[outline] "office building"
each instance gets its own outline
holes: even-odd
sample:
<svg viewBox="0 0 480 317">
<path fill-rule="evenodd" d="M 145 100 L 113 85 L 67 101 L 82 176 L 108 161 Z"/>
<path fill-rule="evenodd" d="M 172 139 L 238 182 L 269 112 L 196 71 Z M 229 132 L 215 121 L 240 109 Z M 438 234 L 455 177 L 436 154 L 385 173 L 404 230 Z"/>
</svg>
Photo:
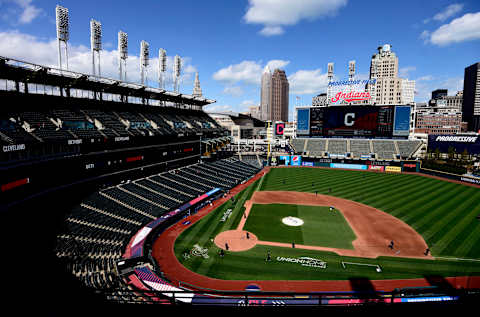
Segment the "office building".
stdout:
<svg viewBox="0 0 480 317">
<path fill-rule="evenodd" d="M 276 121 L 281 121 L 285 122 L 288 121 L 289 97 L 289 85 L 287 77 L 284 70 L 275 69 L 272 75 L 271 80 L 270 98 L 269 117 L 267 120 Z"/>
<path fill-rule="evenodd" d="M 473 131 L 475 132 L 480 131 L 480 62 L 478 62 L 465 68 L 464 77 L 463 102 L 462 109 L 463 121 L 467 122 L 467 127 L 468 131 Z"/>
<path fill-rule="evenodd" d="M 260 112 L 260 119 L 263 120 L 269 120 L 270 114 L 269 110 L 270 110 L 271 87 L 272 75 L 268 65 L 267 65 L 264 70 L 261 79 L 261 89 Z"/>
</svg>

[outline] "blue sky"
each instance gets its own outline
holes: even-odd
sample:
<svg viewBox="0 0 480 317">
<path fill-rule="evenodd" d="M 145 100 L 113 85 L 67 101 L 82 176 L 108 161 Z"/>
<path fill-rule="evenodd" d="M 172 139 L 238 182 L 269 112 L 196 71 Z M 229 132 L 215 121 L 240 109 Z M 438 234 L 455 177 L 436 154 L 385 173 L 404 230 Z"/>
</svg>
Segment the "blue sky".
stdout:
<svg viewBox="0 0 480 317">
<path fill-rule="evenodd" d="M 397 1 L 313 0 L 234 0 L 120 1 L 0 0 L 0 55 L 53 66 L 58 62 L 55 38 L 55 6 L 59 4 L 69 9 L 70 23 L 69 59 L 72 70 L 90 73 L 89 22 L 92 17 L 101 22 L 103 35 L 102 75 L 117 78 L 117 33 L 120 29 L 128 34 L 129 44 L 128 77 L 131 81 L 140 81 L 138 57 L 141 39 L 149 42 L 152 61 L 148 73 L 149 85 L 156 86 L 156 59 L 159 47 L 166 49 L 170 64 L 176 54 L 182 56 L 184 65 L 180 91 L 184 93 L 192 93 L 194 73 L 198 70 L 204 95 L 217 101 L 209 110 L 246 111 L 248 106 L 258 104 L 260 100 L 260 76 L 265 65 L 282 68 L 286 71 L 290 84 L 290 107 L 292 112 L 299 95 L 301 104 L 310 104 L 312 96 L 325 91 L 327 63 L 334 62 L 336 79 L 346 79 L 348 61 L 356 60 L 358 78 L 368 77 L 371 56 L 379 45 L 389 43 L 398 56 L 401 77 L 416 80 L 416 102 L 427 101 L 432 90 L 446 87 L 451 95 L 462 89 L 464 67 L 480 61 L 480 1 L 412 0 Z M 171 83 L 167 83 L 167 89 L 172 89 Z"/>
</svg>

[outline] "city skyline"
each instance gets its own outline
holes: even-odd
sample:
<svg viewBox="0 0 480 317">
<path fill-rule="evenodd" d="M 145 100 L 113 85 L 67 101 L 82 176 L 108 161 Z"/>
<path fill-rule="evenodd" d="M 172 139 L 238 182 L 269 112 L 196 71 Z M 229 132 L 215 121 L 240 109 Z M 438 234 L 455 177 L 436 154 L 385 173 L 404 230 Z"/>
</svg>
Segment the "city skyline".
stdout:
<svg viewBox="0 0 480 317">
<path fill-rule="evenodd" d="M 311 0 L 293 1 L 278 0 L 274 8 L 265 0 L 235 1 L 237 2 L 211 1 L 202 4 L 194 1 L 178 1 L 174 3 L 148 4 L 141 7 L 126 1 L 81 2 L 67 1 L 1 0 L 2 13 L 0 17 L 0 55 L 52 66 L 57 64 L 55 32 L 55 6 L 59 4 L 69 9 L 70 19 L 69 61 L 72 70 L 91 73 L 89 35 L 89 25 L 91 18 L 100 21 L 103 29 L 102 76 L 118 78 L 116 44 L 117 32 L 121 30 L 128 34 L 129 52 L 127 67 L 129 81 L 140 82 L 140 74 L 138 70 L 140 41 L 144 40 L 150 43 L 152 63 L 147 74 L 147 85 L 157 87 L 155 59 L 159 48 L 165 48 L 168 56 L 167 67 L 171 72 L 174 55 L 182 56 L 183 69 L 179 92 L 193 94 L 195 73 L 199 73 L 203 95 L 218 101 L 205 110 L 232 110 L 238 112 L 246 111 L 250 105 L 260 105 L 260 84 L 262 71 L 267 65 L 272 69 L 279 68 L 285 70 L 290 86 L 290 119 L 299 96 L 299 104 L 311 104 L 312 97 L 325 92 L 327 84 L 327 63 L 334 62 L 336 80 L 348 79 L 348 61 L 356 60 L 356 79 L 368 79 L 371 56 L 381 44 L 391 44 L 399 59 L 399 77 L 416 80 L 415 102 L 427 102 L 434 89 L 448 89 L 450 96 L 463 89 L 464 68 L 477 62 L 480 45 L 480 4 L 476 1 L 435 1 L 391 3 L 372 1 L 367 4 L 344 0 L 332 1 Z M 166 88 L 173 91 L 171 79 L 167 76 Z M 183 17 L 179 23 L 178 15 Z"/>
</svg>

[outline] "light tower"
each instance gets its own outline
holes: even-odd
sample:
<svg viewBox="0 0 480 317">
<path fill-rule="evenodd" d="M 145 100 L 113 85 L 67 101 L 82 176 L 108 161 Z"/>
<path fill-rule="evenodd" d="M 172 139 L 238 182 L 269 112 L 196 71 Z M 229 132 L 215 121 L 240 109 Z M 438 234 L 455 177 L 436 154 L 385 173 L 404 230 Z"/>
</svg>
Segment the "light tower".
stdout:
<svg viewBox="0 0 480 317">
<path fill-rule="evenodd" d="M 179 81 L 181 73 L 181 59 L 179 55 L 176 55 L 174 59 L 173 71 L 174 87 L 174 92 L 179 92 Z"/>
<path fill-rule="evenodd" d="M 149 44 L 145 41 L 142 40 L 141 43 L 140 61 L 141 75 L 141 84 L 144 85 L 147 81 L 147 68 L 149 64 Z"/>
<path fill-rule="evenodd" d="M 62 69 L 62 47 L 61 43 L 64 42 L 64 51 L 66 63 L 66 68 L 68 71 L 68 56 L 67 43 L 69 39 L 69 20 L 68 9 L 58 5 L 56 7 L 56 29 L 57 33 L 58 51 L 58 62 L 60 70 Z"/>
<path fill-rule="evenodd" d="M 128 38 L 127 34 L 122 31 L 118 31 L 118 41 L 119 63 L 119 79 L 125 81 L 126 81 L 127 77 L 127 71 L 126 62 L 128 55 Z"/>
<path fill-rule="evenodd" d="M 330 62 L 332 63 L 328 63 L 327 69 L 328 75 L 327 74 L 328 78 L 327 95 L 327 105 L 330 104 L 332 96 L 333 87 L 331 85 L 332 81 L 333 83 L 334 69 L 334 63 Z"/>
<path fill-rule="evenodd" d="M 355 72 L 355 62 L 356 64 L 355 60 L 351 60 L 353 61 L 349 61 L 348 71 L 349 75 L 349 81 L 353 81 L 354 80 Z"/>
<path fill-rule="evenodd" d="M 92 18 L 90 22 L 91 38 L 91 43 L 92 65 L 92 73 L 95 77 L 96 73 L 95 60 L 95 55 L 99 56 L 98 57 L 98 76 L 101 76 L 100 65 L 100 52 L 102 48 L 102 34 L 101 23 L 93 19 Z"/>
<path fill-rule="evenodd" d="M 165 50 L 162 48 L 160 48 L 159 51 L 159 64 L 158 62 L 159 88 L 161 89 L 165 89 L 165 75 L 167 64 L 167 57 L 166 50 Z"/>
</svg>

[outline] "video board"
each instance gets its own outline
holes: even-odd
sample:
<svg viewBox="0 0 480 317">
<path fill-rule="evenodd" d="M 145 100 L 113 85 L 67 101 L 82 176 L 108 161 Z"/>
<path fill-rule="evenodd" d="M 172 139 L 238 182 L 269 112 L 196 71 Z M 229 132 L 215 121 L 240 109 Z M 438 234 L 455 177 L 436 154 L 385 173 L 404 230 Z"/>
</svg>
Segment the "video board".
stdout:
<svg viewBox="0 0 480 317">
<path fill-rule="evenodd" d="M 320 107 L 310 107 L 310 113 L 309 124 L 310 132 L 308 135 L 312 137 L 338 137 L 379 138 L 390 138 L 393 136 L 408 136 L 410 123 L 410 106 L 396 106 L 392 105 L 380 106 L 342 106 Z M 307 125 L 300 126 L 303 132 Z M 304 116 L 304 112 L 300 115 Z"/>
</svg>

